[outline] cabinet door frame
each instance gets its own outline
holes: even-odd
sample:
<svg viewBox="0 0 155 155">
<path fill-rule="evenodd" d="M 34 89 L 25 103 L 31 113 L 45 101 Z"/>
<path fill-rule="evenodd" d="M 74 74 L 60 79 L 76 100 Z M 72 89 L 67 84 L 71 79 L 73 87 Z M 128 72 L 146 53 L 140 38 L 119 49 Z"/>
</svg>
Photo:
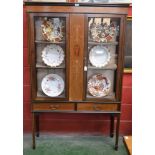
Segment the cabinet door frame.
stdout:
<svg viewBox="0 0 155 155">
<path fill-rule="evenodd" d="M 124 66 L 124 53 L 125 45 L 124 47 L 125 33 L 125 23 L 126 15 L 121 15 L 113 14 L 115 15 L 110 14 L 98 13 L 99 14 L 89 13 L 89 14 L 85 14 L 85 44 L 84 61 L 85 61 L 84 64 L 85 65 L 87 66 L 88 62 L 88 52 L 87 54 L 88 48 L 88 18 L 91 17 L 99 17 L 112 18 L 119 18 L 120 20 L 120 29 L 119 34 L 118 49 L 117 69 L 114 71 L 115 76 L 114 83 L 115 81 L 114 87 L 115 93 L 115 97 L 114 99 L 98 98 L 95 97 L 91 99 L 86 97 L 87 93 L 87 72 L 83 71 L 84 77 L 84 89 L 83 100 L 90 101 L 96 101 L 111 102 L 109 101 L 115 102 L 119 102 L 121 101 L 122 89 L 122 78 Z"/>
<path fill-rule="evenodd" d="M 28 12 L 28 20 L 29 18 L 28 25 L 28 31 L 29 39 L 28 44 L 30 61 L 31 73 L 31 98 L 32 102 L 41 101 L 47 102 L 52 101 L 60 101 L 64 100 L 68 101 L 69 95 L 69 84 L 68 86 L 69 80 L 69 34 L 69 14 L 67 13 L 63 13 L 41 12 L 40 13 L 34 12 Z M 66 32 L 65 47 L 65 83 L 65 97 L 60 97 L 62 98 L 56 97 L 37 97 L 37 78 L 36 57 L 36 53 L 35 36 L 35 23 L 34 25 L 35 19 L 33 18 L 38 17 L 42 17 L 40 16 L 53 17 L 65 17 L 66 19 Z M 50 45 L 50 42 L 49 43 Z"/>
</svg>

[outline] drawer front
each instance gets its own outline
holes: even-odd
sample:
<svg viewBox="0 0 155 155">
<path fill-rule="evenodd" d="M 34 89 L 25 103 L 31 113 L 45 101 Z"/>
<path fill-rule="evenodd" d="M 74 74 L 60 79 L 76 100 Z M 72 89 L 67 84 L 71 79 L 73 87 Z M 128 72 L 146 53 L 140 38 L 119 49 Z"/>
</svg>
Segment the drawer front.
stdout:
<svg viewBox="0 0 155 155">
<path fill-rule="evenodd" d="M 81 111 L 79 110 L 83 111 L 87 110 L 88 111 L 116 111 L 117 109 L 117 104 L 101 104 L 87 103 L 79 103 L 77 106 L 77 110 Z"/>
<path fill-rule="evenodd" d="M 40 103 L 38 104 L 33 104 L 32 106 L 32 110 L 37 110 L 35 111 L 40 110 L 38 111 L 43 110 L 44 111 L 45 110 L 49 110 L 53 111 L 60 110 L 74 110 L 74 104 L 70 103 Z"/>
</svg>

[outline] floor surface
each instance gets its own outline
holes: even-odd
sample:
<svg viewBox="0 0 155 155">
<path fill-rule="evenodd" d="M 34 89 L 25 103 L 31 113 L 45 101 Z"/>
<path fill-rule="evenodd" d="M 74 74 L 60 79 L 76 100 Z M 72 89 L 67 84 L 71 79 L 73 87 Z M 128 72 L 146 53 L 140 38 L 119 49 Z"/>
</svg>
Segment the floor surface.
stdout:
<svg viewBox="0 0 155 155">
<path fill-rule="evenodd" d="M 128 155 L 127 151 L 123 142 L 123 138 L 121 137 L 120 136 L 119 143 L 119 147 L 118 151 L 114 151 L 114 138 L 112 138 L 105 136 L 101 136 L 81 135 L 67 135 L 61 134 L 57 135 L 51 134 L 41 134 L 40 137 L 36 137 L 36 148 L 34 151 L 31 146 L 32 144 L 31 134 L 24 134 L 23 140 L 24 139 L 23 145 L 24 143 L 23 150 L 23 155 Z"/>
</svg>

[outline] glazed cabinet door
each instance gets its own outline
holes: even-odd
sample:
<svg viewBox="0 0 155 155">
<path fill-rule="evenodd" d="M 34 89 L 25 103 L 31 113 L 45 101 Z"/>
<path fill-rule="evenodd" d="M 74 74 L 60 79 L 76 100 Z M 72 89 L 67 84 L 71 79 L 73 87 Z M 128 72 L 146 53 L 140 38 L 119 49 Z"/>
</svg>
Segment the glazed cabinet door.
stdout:
<svg viewBox="0 0 155 155">
<path fill-rule="evenodd" d="M 68 47 L 69 39 L 68 35 L 69 29 L 69 15 L 62 13 L 29 13 L 29 33 L 30 39 L 29 41 L 31 61 L 31 66 L 32 96 L 32 101 L 39 101 L 64 100 L 68 100 L 68 83 L 69 61 L 69 52 Z"/>
<path fill-rule="evenodd" d="M 124 29 L 123 24 L 124 20 L 124 16 L 119 15 L 101 14 L 88 14 L 85 18 L 85 31 L 86 29 L 85 36 L 85 64 L 84 68 L 85 76 L 84 74 L 85 94 L 85 100 L 91 101 L 93 100 L 98 101 L 96 100 L 105 101 L 120 101 L 121 99 L 121 86 L 122 82 L 123 60 L 123 53 Z"/>
</svg>

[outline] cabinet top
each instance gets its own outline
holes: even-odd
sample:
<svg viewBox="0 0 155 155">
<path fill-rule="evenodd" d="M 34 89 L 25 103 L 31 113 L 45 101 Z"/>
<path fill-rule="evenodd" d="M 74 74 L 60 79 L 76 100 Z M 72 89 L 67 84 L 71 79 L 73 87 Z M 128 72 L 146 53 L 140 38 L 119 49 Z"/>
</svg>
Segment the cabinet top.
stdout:
<svg viewBox="0 0 155 155">
<path fill-rule="evenodd" d="M 93 7 L 129 7 L 130 5 L 130 3 L 76 3 L 60 2 L 50 2 L 34 1 L 24 1 L 24 5 L 27 6 L 84 6 L 88 7 L 86 6 Z"/>
</svg>

